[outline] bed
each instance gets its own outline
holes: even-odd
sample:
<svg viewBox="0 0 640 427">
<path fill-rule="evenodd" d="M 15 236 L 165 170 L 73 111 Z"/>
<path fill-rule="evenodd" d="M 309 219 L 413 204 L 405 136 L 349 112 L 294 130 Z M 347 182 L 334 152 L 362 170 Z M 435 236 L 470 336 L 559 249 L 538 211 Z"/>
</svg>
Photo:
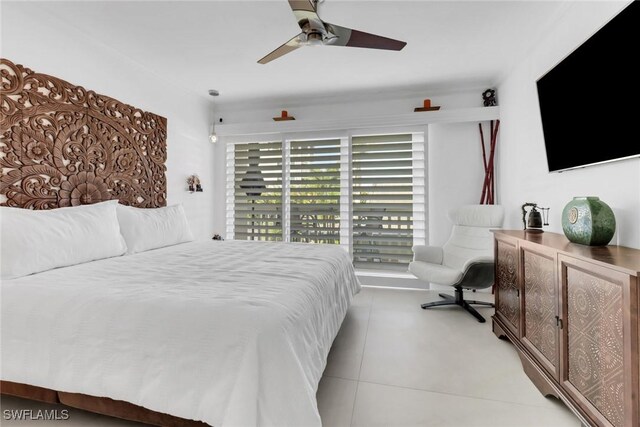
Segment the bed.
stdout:
<svg viewBox="0 0 640 427">
<path fill-rule="evenodd" d="M 331 344 L 337 333 L 353 296 L 360 289 L 349 256 L 339 246 L 231 241 L 205 241 L 188 243 L 51 270 L 2 283 L 2 380 L 57 391 L 112 399 L 183 419 L 199 421 L 218 427 L 238 425 L 318 426 L 320 422 L 315 395 Z"/>
<path fill-rule="evenodd" d="M 1 362 L 0 385 L 2 393 L 73 406 L 115 416 L 165 426 L 211 425 L 217 427 L 241 425 L 320 426 L 315 394 L 332 342 L 359 287 L 349 255 L 338 246 L 230 241 L 193 241 L 182 206 L 166 206 L 166 153 L 167 119 L 0 57 L 2 87 L 0 117 L 0 210 L 2 214 L 1 301 Z"/>
</svg>

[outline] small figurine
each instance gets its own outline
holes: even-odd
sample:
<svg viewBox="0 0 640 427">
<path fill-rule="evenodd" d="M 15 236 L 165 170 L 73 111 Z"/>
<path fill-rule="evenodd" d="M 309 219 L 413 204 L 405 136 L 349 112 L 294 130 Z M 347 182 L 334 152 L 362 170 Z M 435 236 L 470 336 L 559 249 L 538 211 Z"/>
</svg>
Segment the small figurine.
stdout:
<svg viewBox="0 0 640 427">
<path fill-rule="evenodd" d="M 215 234 L 212 239 L 215 240 L 223 241 L 224 240 L 221 235 L 217 234 Z"/>
<path fill-rule="evenodd" d="M 189 187 L 188 188 L 190 192 L 202 192 L 203 190 L 198 175 L 195 174 L 188 177 L 187 182 Z"/>
<path fill-rule="evenodd" d="M 484 102 L 484 106 L 487 107 L 491 106 L 495 106 L 497 105 L 496 96 L 496 91 L 493 89 L 486 89 L 482 94 L 482 95 Z"/>
</svg>

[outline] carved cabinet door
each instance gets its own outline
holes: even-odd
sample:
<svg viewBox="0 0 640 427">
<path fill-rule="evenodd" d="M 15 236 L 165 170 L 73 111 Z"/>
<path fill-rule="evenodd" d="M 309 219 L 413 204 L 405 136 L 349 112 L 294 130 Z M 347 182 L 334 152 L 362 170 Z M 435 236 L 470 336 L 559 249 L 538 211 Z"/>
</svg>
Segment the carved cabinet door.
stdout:
<svg viewBox="0 0 640 427">
<path fill-rule="evenodd" d="M 565 390 L 578 404 L 595 425 L 613 427 L 637 426 L 639 422 L 637 405 L 638 371 L 638 349 L 637 310 L 628 309 L 635 306 L 631 301 L 638 301 L 637 278 L 626 273 L 563 255 L 559 255 L 559 278 L 561 286 L 561 361 L 560 382 Z"/>
<path fill-rule="evenodd" d="M 507 327 L 512 333 L 519 337 L 520 323 L 520 307 L 518 273 L 518 257 L 517 240 L 505 239 L 501 237 L 496 237 L 495 242 L 495 289 L 496 315 Z"/>
<path fill-rule="evenodd" d="M 527 242 L 520 242 L 521 284 L 522 294 L 521 298 L 522 304 L 522 324 L 521 341 L 553 378 L 558 379 L 559 371 L 559 308 L 558 303 L 559 291 L 556 268 L 557 264 L 555 251 L 539 245 L 534 245 Z"/>
</svg>

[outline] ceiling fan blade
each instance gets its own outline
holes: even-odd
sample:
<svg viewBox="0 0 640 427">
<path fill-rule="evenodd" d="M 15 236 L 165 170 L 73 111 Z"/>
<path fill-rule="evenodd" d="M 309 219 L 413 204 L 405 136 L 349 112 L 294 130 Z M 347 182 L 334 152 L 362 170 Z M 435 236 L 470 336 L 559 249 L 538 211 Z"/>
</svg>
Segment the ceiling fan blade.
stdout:
<svg viewBox="0 0 640 427">
<path fill-rule="evenodd" d="M 270 62 L 284 55 L 293 51 L 300 47 L 299 39 L 301 35 L 296 35 L 296 36 L 267 55 L 256 62 L 261 64 L 265 64 Z"/>
<path fill-rule="evenodd" d="M 348 28 L 342 27 L 332 24 L 326 23 L 326 27 L 328 31 L 337 37 L 328 39 L 326 45 L 354 47 L 390 50 L 398 51 L 403 49 L 406 45 L 406 42 L 385 37 Z"/>
<path fill-rule="evenodd" d="M 311 0 L 289 0 L 289 3 L 291 8 L 295 13 L 295 11 L 299 11 L 316 12 L 314 5 Z"/>
<path fill-rule="evenodd" d="M 319 17 L 316 11 L 313 3 L 309 0 L 289 0 L 289 4 L 302 31 L 306 33 L 311 32 L 318 32 L 323 34 L 326 32 L 324 23 Z"/>
</svg>

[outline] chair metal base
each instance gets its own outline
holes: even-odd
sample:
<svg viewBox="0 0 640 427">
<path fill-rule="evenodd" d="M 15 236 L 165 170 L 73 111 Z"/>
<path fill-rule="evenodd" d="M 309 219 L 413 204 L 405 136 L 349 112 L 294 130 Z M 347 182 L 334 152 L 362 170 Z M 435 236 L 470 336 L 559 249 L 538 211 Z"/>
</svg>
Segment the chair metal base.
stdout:
<svg viewBox="0 0 640 427">
<path fill-rule="evenodd" d="M 420 308 L 426 309 L 432 307 L 448 305 L 459 305 L 471 314 L 481 323 L 486 322 L 485 318 L 472 307 L 471 304 L 484 306 L 495 307 L 494 303 L 472 300 L 465 300 L 463 297 L 463 292 L 462 288 L 455 287 L 455 297 L 447 294 L 440 293 L 439 296 L 445 300 L 422 304 Z"/>
</svg>

